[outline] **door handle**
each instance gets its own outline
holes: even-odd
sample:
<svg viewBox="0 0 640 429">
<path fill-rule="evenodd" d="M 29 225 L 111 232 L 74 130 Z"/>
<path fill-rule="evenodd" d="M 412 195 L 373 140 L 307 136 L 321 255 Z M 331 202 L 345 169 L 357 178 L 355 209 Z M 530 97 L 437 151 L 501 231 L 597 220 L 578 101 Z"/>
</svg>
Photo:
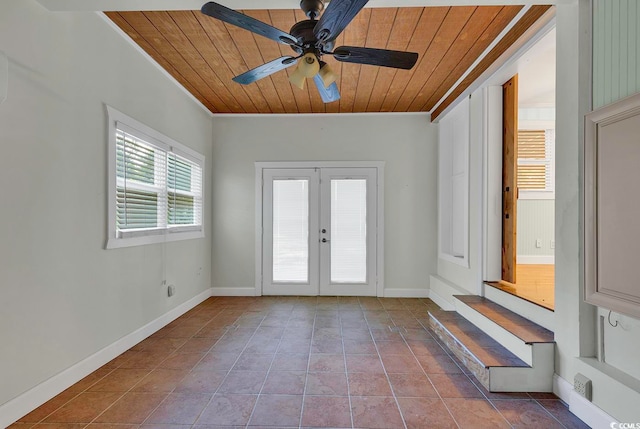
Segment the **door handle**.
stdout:
<svg viewBox="0 0 640 429">
<path fill-rule="evenodd" d="M 322 241 L 324 243 L 331 241 L 325 238 L 322 238 L 321 242 Z"/>
</svg>

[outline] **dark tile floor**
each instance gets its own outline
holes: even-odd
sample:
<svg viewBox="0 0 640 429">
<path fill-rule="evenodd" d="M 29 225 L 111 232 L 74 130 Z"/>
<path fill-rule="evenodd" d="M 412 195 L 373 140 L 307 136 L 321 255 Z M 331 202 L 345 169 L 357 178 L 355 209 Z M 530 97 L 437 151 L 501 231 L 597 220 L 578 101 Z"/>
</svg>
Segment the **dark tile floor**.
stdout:
<svg viewBox="0 0 640 429">
<path fill-rule="evenodd" d="M 15 423 L 11 428 L 164 428 L 337 428 L 524 428 L 586 428 L 554 394 L 493 394 L 485 390 L 463 370 L 424 326 L 428 326 L 427 309 L 437 307 L 429 299 L 400 299 L 309 297 L 219 297 L 209 299 Z"/>
</svg>

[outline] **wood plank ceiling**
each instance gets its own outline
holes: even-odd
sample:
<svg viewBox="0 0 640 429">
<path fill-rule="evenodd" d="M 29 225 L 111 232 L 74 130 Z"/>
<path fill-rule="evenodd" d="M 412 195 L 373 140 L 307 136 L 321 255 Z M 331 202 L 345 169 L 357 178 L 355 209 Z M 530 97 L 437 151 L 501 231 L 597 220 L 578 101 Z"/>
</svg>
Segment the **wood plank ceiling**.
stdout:
<svg viewBox="0 0 640 429">
<path fill-rule="evenodd" d="M 235 76 L 280 56 L 294 54 L 289 47 L 204 15 L 198 11 L 106 12 L 107 16 L 213 113 L 334 113 L 357 112 L 430 112 L 494 40 L 517 15 L 522 6 L 457 6 L 451 7 L 393 8 L 364 8 L 337 39 L 336 45 L 360 46 L 417 52 L 420 56 L 416 65 L 411 71 L 339 62 L 326 54 L 323 58 L 339 75 L 337 83 L 342 99 L 324 105 L 312 81 L 308 80 L 303 91 L 290 84 L 287 77 L 296 67 L 291 67 L 249 85 L 241 85 L 230 80 Z M 478 76 L 532 24 L 547 10 L 550 6 L 533 6 L 488 55 L 491 60 L 481 62 L 470 74 Z M 307 19 L 300 9 L 292 10 L 248 10 L 244 13 L 287 32 L 295 22 Z M 456 87 L 458 94 L 465 90 Z"/>
</svg>

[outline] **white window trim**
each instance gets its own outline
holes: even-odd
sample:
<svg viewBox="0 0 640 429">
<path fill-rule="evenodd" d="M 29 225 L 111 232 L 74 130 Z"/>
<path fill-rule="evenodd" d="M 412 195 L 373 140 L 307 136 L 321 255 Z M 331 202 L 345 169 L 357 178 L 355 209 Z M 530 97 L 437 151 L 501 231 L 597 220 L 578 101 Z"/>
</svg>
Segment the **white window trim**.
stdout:
<svg viewBox="0 0 640 429">
<path fill-rule="evenodd" d="M 378 297 L 383 297 L 385 288 L 384 282 L 384 181 L 385 161 L 255 161 L 254 165 L 255 175 L 255 228 L 256 232 L 255 239 L 255 296 L 262 296 L 262 274 L 263 260 L 262 245 L 263 225 L 262 221 L 263 211 L 263 170 L 267 169 L 306 168 L 377 168 L 377 225 L 376 246 L 377 282 L 376 293 Z"/>
<path fill-rule="evenodd" d="M 110 106 L 106 105 L 108 118 L 108 204 L 108 235 L 105 249 L 111 249 L 200 238 L 205 237 L 204 224 L 204 204 L 205 186 L 204 182 L 205 170 L 205 157 L 196 151 L 170 138 Z M 159 147 L 177 154 L 200 164 L 202 168 L 202 214 L 201 225 L 180 227 L 180 230 L 173 230 L 169 227 L 163 229 L 137 230 L 133 233 L 124 231 L 118 236 L 116 225 L 116 190 L 117 186 L 116 165 L 116 132 L 117 124 L 134 131 L 134 134 L 143 135 L 149 138 L 150 142 Z"/>
<path fill-rule="evenodd" d="M 470 166 L 469 162 L 470 138 L 470 105 L 469 98 L 465 98 L 440 120 L 441 127 L 438 144 L 439 150 L 438 195 L 438 259 L 443 260 L 466 268 L 470 268 L 469 261 L 469 176 Z M 462 173 L 464 186 L 462 191 L 463 199 L 462 216 L 463 254 L 457 256 L 452 254 L 451 250 L 452 236 L 452 226 L 451 226 L 453 211 L 451 202 L 446 203 L 446 196 L 451 196 L 452 168 L 444 169 L 443 167 L 453 151 L 451 142 L 444 142 L 442 126 L 447 126 L 449 121 L 464 120 L 464 152 L 463 156 L 465 169 Z"/>
</svg>

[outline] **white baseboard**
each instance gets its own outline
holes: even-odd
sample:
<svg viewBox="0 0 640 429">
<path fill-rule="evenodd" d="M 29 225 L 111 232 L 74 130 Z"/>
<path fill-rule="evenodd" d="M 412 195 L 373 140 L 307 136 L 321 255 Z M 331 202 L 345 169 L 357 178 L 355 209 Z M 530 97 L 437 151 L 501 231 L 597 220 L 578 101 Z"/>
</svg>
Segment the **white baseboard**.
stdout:
<svg viewBox="0 0 640 429">
<path fill-rule="evenodd" d="M 593 428 L 609 428 L 613 422 L 618 423 L 618 421 L 588 400 L 581 396 L 573 389 L 573 385 L 569 382 L 554 373 L 553 382 L 553 391 L 562 400 L 569 405 L 569 410 L 586 424 Z"/>
<path fill-rule="evenodd" d="M 429 298 L 429 289 L 417 288 L 412 289 L 406 288 L 403 289 L 399 288 L 385 288 L 383 294 L 384 297 L 397 298 Z"/>
<path fill-rule="evenodd" d="M 253 287 L 238 288 L 228 287 L 214 287 L 210 290 L 212 291 L 211 296 L 256 296 L 256 289 Z"/>
<path fill-rule="evenodd" d="M 208 289 L 199 294 L 131 333 L 41 383 L 17 397 L 0 406 L 0 427 L 4 428 L 13 423 L 88 375 L 124 352 L 163 327 L 202 302 L 211 296 L 211 289 Z"/>
<path fill-rule="evenodd" d="M 553 393 L 565 402 L 569 404 L 571 392 L 573 391 L 573 385 L 564 379 L 559 376 L 558 374 L 554 374 L 553 379 Z"/>
<path fill-rule="evenodd" d="M 552 265 L 555 263 L 555 259 L 554 255 L 517 255 L 517 264 L 525 264 L 548 265 Z"/>
</svg>

